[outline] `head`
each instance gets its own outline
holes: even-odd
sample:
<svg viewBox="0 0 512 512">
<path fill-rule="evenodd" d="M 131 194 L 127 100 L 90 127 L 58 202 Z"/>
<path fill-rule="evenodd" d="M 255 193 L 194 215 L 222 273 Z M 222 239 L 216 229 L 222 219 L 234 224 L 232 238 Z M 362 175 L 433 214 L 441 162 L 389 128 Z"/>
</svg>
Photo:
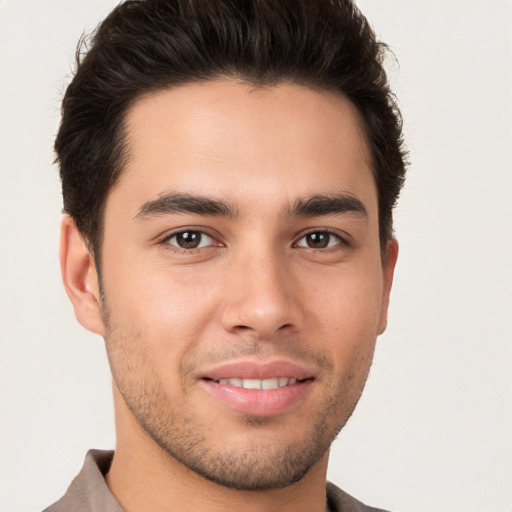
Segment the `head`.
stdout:
<svg viewBox="0 0 512 512">
<path fill-rule="evenodd" d="M 118 433 L 133 448 L 134 439 L 144 439 L 192 471 L 226 487 L 257 490 L 290 485 L 326 462 L 328 448 L 356 405 L 369 371 L 376 337 L 385 329 L 389 295 L 397 249 L 392 233 L 392 212 L 404 175 L 400 122 L 382 67 L 383 51 L 362 15 L 350 2 L 326 0 L 220 0 L 146 1 L 123 2 L 100 26 L 64 98 L 62 123 L 56 143 L 68 219 L 64 221 L 62 258 L 64 280 L 80 323 L 105 338 L 114 384 Z"/>
</svg>

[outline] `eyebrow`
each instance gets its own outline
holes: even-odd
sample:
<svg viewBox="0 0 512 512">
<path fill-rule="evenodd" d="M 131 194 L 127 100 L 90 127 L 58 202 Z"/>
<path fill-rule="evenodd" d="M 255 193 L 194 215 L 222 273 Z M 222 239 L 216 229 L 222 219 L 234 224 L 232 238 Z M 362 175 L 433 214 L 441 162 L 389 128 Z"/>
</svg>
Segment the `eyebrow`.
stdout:
<svg viewBox="0 0 512 512">
<path fill-rule="evenodd" d="M 306 217 L 333 215 L 347 213 L 354 213 L 360 215 L 361 217 L 368 218 L 368 213 L 366 208 L 361 200 L 351 194 L 345 193 L 330 195 L 316 195 L 309 197 L 297 199 L 288 210 L 288 215 L 291 217 L 297 216 Z"/>
<path fill-rule="evenodd" d="M 210 216 L 222 216 L 234 218 L 238 216 L 237 208 L 225 201 L 186 193 L 169 193 L 147 202 L 142 205 L 135 217 L 137 219 L 144 219 L 156 216 L 177 213 L 189 213 Z M 316 195 L 308 197 L 298 198 L 287 210 L 288 217 L 308 217 L 332 215 L 347 213 L 355 213 L 365 218 L 369 217 L 363 202 L 349 193 L 331 195 Z"/>
<path fill-rule="evenodd" d="M 224 201 L 186 193 L 169 193 L 147 202 L 142 205 L 135 217 L 138 219 L 144 219 L 149 217 L 177 213 L 188 213 L 211 216 L 219 216 L 236 217 L 238 213 L 235 207 Z"/>
</svg>

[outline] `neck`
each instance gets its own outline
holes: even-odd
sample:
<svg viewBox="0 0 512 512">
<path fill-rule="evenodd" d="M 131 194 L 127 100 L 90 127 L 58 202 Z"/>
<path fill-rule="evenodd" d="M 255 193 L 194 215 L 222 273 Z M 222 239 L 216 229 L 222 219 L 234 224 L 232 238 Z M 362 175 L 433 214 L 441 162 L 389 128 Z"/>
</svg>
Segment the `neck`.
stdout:
<svg viewBox="0 0 512 512">
<path fill-rule="evenodd" d="M 190 470 L 158 446 L 138 425 L 120 397 L 116 397 L 116 423 L 117 443 L 114 459 L 105 480 L 111 491 L 126 512 L 134 512 L 142 510 L 146 512 L 190 512 L 200 510 L 207 512 L 224 512 L 228 510 L 242 510 L 249 512 L 326 512 L 326 476 L 328 453 L 324 455 L 301 480 L 287 487 L 260 491 L 244 491 L 228 488 L 210 481 Z"/>
</svg>

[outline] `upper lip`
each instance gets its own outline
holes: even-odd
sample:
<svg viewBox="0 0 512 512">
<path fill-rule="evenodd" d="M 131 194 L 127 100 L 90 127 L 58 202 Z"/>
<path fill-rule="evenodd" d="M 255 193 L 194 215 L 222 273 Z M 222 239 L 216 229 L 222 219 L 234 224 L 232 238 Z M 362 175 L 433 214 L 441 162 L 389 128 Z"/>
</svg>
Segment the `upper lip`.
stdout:
<svg viewBox="0 0 512 512">
<path fill-rule="evenodd" d="M 262 380 L 279 377 L 295 378 L 299 380 L 309 379 L 314 377 L 314 373 L 312 370 L 293 362 L 282 360 L 277 360 L 266 362 L 251 360 L 243 360 L 224 363 L 213 367 L 206 370 L 201 374 L 201 378 L 215 380 L 236 378 L 247 379 L 258 379 Z"/>
</svg>

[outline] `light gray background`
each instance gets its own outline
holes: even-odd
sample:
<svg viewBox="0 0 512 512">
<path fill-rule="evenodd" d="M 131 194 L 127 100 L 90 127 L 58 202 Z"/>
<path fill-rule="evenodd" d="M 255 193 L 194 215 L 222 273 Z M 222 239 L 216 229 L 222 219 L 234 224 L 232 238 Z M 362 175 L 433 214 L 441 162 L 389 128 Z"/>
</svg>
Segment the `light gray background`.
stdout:
<svg viewBox="0 0 512 512">
<path fill-rule="evenodd" d="M 407 0 L 359 0 L 359 4 L 383 39 L 389 43 L 401 64 L 389 63 L 391 77 L 403 110 L 412 163 L 408 182 L 395 216 L 401 248 L 387 332 L 380 338 L 371 376 L 359 407 L 333 449 L 329 478 L 364 501 L 401 512 L 512 512 L 512 234 L 512 97 L 512 4 L 510 0 L 454 0 L 418 2 Z M 61 201 L 51 147 L 59 119 L 59 101 L 69 78 L 75 44 L 84 29 L 91 29 L 116 3 L 110 0 L 0 0 L 0 213 L 1 217 L 0 316 L 0 511 L 38 511 L 59 497 L 77 472 L 88 447 L 109 448 L 115 443 L 109 373 L 101 339 L 83 330 L 75 320 L 60 283 L 57 248 Z"/>
</svg>

